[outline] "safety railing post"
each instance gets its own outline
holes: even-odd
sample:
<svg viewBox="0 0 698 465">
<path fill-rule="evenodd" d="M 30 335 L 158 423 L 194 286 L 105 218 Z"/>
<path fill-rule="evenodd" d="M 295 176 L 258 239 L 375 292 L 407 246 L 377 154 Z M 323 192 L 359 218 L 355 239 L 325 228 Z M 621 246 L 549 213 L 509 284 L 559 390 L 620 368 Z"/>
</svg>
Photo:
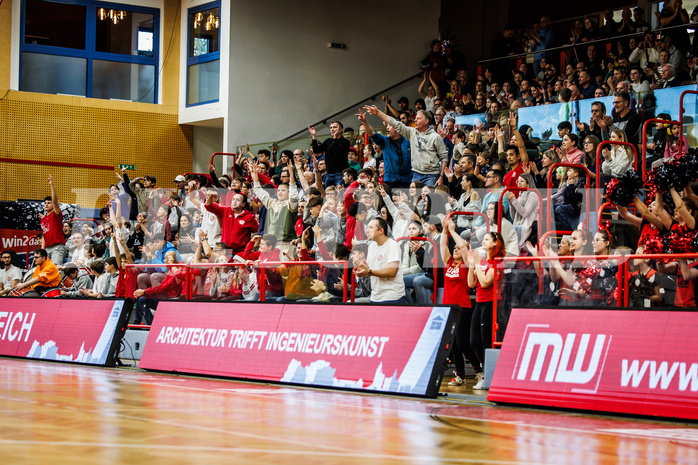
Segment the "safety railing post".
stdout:
<svg viewBox="0 0 698 465">
<path fill-rule="evenodd" d="M 260 291 L 260 301 L 265 303 L 266 299 L 266 270 L 264 266 L 261 266 L 260 275 L 260 281 L 259 285 Z M 262 265 L 261 262 L 260 265 Z"/>
<path fill-rule="evenodd" d="M 344 282 L 343 291 L 343 303 L 347 303 L 347 288 L 349 283 L 348 280 L 348 260 L 344 262 L 343 271 L 343 284 Z"/>
</svg>

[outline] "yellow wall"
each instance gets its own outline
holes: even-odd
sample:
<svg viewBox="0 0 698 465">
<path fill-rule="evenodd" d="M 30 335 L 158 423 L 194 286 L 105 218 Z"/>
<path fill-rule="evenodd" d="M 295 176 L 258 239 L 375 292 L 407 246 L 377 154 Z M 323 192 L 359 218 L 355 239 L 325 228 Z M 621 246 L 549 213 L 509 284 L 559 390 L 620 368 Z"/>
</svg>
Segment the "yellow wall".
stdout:
<svg viewBox="0 0 698 465">
<path fill-rule="evenodd" d="M 161 27 L 164 32 L 160 55 L 167 58 L 162 67 L 162 104 L 158 105 L 13 91 L 6 93 L 10 84 L 10 55 L 12 6 L 19 7 L 19 0 L 4 0 L 0 7 L 0 158 L 8 159 L 116 166 L 121 163 L 136 165 L 136 171 L 128 174 L 133 177 L 148 174 L 156 176 L 159 186 L 172 188 L 175 175 L 191 171 L 193 148 L 193 127 L 178 124 L 179 46 L 179 32 L 180 18 L 177 0 L 165 0 L 161 16 Z M 60 201 L 79 204 L 85 208 L 103 207 L 105 190 L 117 179 L 112 171 L 84 168 L 70 168 L 8 162 L 0 162 L 0 200 L 14 200 L 19 198 L 40 199 L 49 193 L 46 181 L 49 174 L 53 174 Z M 167 48 L 171 43 L 171 50 L 167 54 Z"/>
<path fill-rule="evenodd" d="M 11 91 L 0 103 L 0 157 L 15 160 L 28 160 L 116 166 L 120 163 L 136 165 L 136 170 L 128 175 L 152 174 L 158 178 L 158 186 L 172 188 L 175 175 L 190 171 L 192 165 L 193 127 L 177 124 L 177 115 L 170 106 L 141 104 Z M 77 203 L 84 207 L 95 208 L 97 200 L 116 179 L 113 171 L 82 168 L 67 168 L 8 162 L 0 162 L 1 181 L 0 186 L 0 200 L 14 200 L 18 198 L 38 199 L 48 195 L 47 175 L 53 173 L 60 200 L 64 202 Z"/>
</svg>

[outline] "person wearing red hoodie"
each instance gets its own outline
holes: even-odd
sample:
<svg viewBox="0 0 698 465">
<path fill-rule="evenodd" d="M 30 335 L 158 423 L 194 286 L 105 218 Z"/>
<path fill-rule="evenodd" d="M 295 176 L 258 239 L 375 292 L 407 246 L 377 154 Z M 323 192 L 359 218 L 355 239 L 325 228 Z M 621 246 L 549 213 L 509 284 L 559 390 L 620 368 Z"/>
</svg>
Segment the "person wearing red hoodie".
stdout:
<svg viewBox="0 0 698 465">
<path fill-rule="evenodd" d="M 253 213 L 245 209 L 246 199 L 244 195 L 240 194 L 235 194 L 232 199 L 230 207 L 228 207 L 213 203 L 211 196 L 207 196 L 206 202 L 204 206 L 206 210 L 216 215 L 222 221 L 222 233 L 221 242 L 231 249 L 233 254 L 238 254 L 244 252 L 249 242 L 253 232 L 258 231 L 259 225 Z"/>
<path fill-rule="evenodd" d="M 266 234 L 262 236 L 256 234 L 248 244 L 244 252 L 238 255 L 250 264 L 259 265 L 265 262 L 280 262 L 280 250 L 276 248 L 277 240 L 276 236 L 272 234 Z M 281 276 L 275 267 L 267 267 L 265 271 L 265 299 L 274 299 L 284 295 L 283 281 Z M 257 272 L 257 281 L 261 287 L 260 270 L 258 267 Z M 258 245 L 258 251 L 254 250 Z"/>
</svg>

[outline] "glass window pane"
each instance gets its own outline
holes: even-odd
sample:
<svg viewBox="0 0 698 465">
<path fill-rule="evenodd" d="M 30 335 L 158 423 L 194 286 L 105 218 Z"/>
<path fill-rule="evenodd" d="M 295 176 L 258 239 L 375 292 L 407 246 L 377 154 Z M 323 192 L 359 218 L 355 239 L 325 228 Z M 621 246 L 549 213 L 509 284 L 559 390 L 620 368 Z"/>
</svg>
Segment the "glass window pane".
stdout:
<svg viewBox="0 0 698 465">
<path fill-rule="evenodd" d="M 220 60 L 214 60 L 214 61 L 188 66 L 187 105 L 191 105 L 206 102 L 217 101 L 219 98 L 219 76 Z"/>
<path fill-rule="evenodd" d="M 83 58 L 49 55 L 23 52 L 22 59 L 21 91 L 55 94 L 86 95 L 87 61 Z"/>
<path fill-rule="evenodd" d="M 153 103 L 155 98 L 154 90 L 155 66 L 99 60 L 93 60 L 92 87 L 92 98 L 117 99 Z"/>
<path fill-rule="evenodd" d="M 26 0 L 25 43 L 30 44 L 60 47 L 85 50 L 86 25 L 86 6 L 73 4 L 51 2 L 40 0 Z"/>
<path fill-rule="evenodd" d="M 195 57 L 219 51 L 219 19 L 220 7 L 216 7 L 210 9 L 190 14 L 189 27 L 189 57 Z"/>
<path fill-rule="evenodd" d="M 99 7 L 96 11 L 96 50 L 100 52 L 116 53 L 128 55 L 152 57 L 154 52 L 153 47 L 154 19 L 152 14 L 138 13 L 125 10 L 117 10 Z"/>
</svg>

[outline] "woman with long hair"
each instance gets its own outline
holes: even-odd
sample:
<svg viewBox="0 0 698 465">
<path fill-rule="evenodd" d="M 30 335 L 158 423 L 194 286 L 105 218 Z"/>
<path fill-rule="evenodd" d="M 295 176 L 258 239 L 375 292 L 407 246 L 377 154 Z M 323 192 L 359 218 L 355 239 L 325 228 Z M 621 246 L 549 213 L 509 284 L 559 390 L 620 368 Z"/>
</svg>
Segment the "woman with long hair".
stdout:
<svg viewBox="0 0 698 465">
<path fill-rule="evenodd" d="M 458 322 L 455 342 L 452 347 L 452 358 L 456 368 L 454 377 L 448 384 L 452 386 L 458 386 L 464 384 L 465 372 L 465 359 L 470 361 L 476 374 L 482 372 L 482 367 L 471 345 L 470 337 L 472 314 L 472 305 L 470 297 L 470 287 L 468 283 L 469 270 L 466 261 L 468 252 L 470 248 L 468 242 L 462 239 L 456 232 L 456 226 L 451 218 L 445 217 L 442 222 L 443 232 L 440 236 L 440 250 L 442 259 L 446 267 L 445 274 L 442 304 L 447 305 L 459 305 L 462 310 L 460 321 Z M 452 254 L 449 249 L 449 237 L 455 241 Z"/>
<path fill-rule="evenodd" d="M 558 150 L 558 155 L 563 163 L 580 164 L 582 159 L 583 153 L 577 146 L 579 139 L 577 135 L 571 133 L 563 136 L 561 146 Z"/>
<path fill-rule="evenodd" d="M 518 237 L 519 248 L 523 247 L 527 241 L 537 242 L 537 233 L 538 229 L 537 220 L 539 216 L 540 208 L 540 203 L 538 195 L 534 192 L 530 191 L 519 191 L 518 199 L 513 191 L 507 191 L 505 194 L 513 211 L 513 224 Z M 522 189 L 535 188 L 535 183 L 533 177 L 530 173 L 522 173 L 517 180 L 517 187 Z"/>
<path fill-rule="evenodd" d="M 583 139 L 583 150 L 584 154 L 582 160 L 582 164 L 588 169 L 592 184 L 595 184 L 596 180 L 596 161 L 597 151 L 600 141 L 598 137 L 593 135 L 589 135 Z"/>
<path fill-rule="evenodd" d="M 689 148 L 687 138 L 682 132 L 681 125 L 677 124 L 673 124 L 669 126 L 665 139 L 664 157 L 652 163 L 652 167 L 653 169 L 668 161 L 670 161 L 676 158 L 680 155 L 679 148 L 679 140 L 683 149 L 686 150 Z"/>
<path fill-rule="evenodd" d="M 452 201 L 450 205 L 452 212 L 479 212 L 481 209 L 481 199 L 478 190 L 482 188 L 482 183 L 476 175 L 469 173 L 462 175 L 461 182 L 462 193 L 459 199 Z M 457 215 L 456 223 L 462 238 L 466 240 L 470 239 L 471 234 L 474 222 L 474 215 Z"/>
<path fill-rule="evenodd" d="M 545 244 L 542 248 L 544 256 L 554 259 L 550 261 L 549 268 L 550 278 L 553 283 L 560 283 L 560 305 L 575 305 L 578 297 L 576 292 L 581 288 L 580 283 L 586 280 L 582 272 L 586 267 L 576 258 L 570 261 L 561 262 L 558 255 L 548 247 Z M 591 255 L 592 251 L 592 245 L 590 239 L 591 233 L 584 230 L 576 230 L 572 232 L 569 241 L 569 249 L 573 257 Z"/>
<path fill-rule="evenodd" d="M 523 167 L 523 172 L 532 174 L 535 182 L 535 186 L 540 189 L 547 189 L 548 173 L 553 164 L 560 163 L 560 158 L 555 150 L 546 150 L 541 157 L 541 167 L 540 171 L 535 163 L 530 163 L 526 166 Z M 557 187 L 559 183 L 553 177 L 553 186 Z"/>
<path fill-rule="evenodd" d="M 607 183 L 609 177 L 619 177 L 631 168 L 634 160 L 632 150 L 625 145 L 611 144 L 611 151 L 606 148 L 602 150 L 602 154 L 605 160 L 602 160 L 601 170 Z M 611 132 L 610 137 L 610 142 L 628 142 L 627 136 L 623 130 L 616 129 Z"/>
<path fill-rule="evenodd" d="M 408 201 L 412 206 L 416 207 L 421 199 L 422 189 L 425 185 L 419 181 L 412 181 L 409 186 L 408 195 Z"/>
<path fill-rule="evenodd" d="M 470 334 L 471 346 L 480 364 L 484 364 L 485 349 L 492 347 L 493 302 L 496 297 L 496 290 L 494 286 L 495 276 L 497 272 L 495 259 L 505 256 L 505 247 L 501 234 L 494 232 L 487 232 L 483 238 L 482 249 L 485 253 L 484 258 L 472 250 L 468 250 L 468 285 L 476 288 L 476 302 L 471 319 Z M 484 389 L 484 374 L 481 372 L 476 375 L 476 384 L 472 389 Z"/>
</svg>

